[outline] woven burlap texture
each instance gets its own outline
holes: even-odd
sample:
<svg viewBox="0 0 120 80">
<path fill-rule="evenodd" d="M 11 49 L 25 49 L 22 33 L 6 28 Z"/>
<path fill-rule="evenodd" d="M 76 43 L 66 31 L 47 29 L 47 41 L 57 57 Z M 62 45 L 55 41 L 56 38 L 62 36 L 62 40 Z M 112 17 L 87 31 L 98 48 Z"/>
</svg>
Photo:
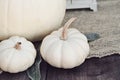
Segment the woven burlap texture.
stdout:
<svg viewBox="0 0 120 80">
<path fill-rule="evenodd" d="M 68 10 L 66 13 L 65 18 L 63 24 L 69 19 L 72 17 L 77 17 L 77 20 L 70 26 L 73 27 L 74 27 L 81 31 L 81 32 L 86 33 L 96 33 L 100 35 L 100 38 L 94 41 L 89 43 L 90 45 L 90 56 L 89 54 L 88 58 L 95 57 L 99 57 L 99 58 L 113 54 L 119 54 L 120 52 L 120 0 L 97 0 L 98 6 L 98 11 L 96 12 L 94 12 L 88 9 L 72 10 Z"/>
</svg>

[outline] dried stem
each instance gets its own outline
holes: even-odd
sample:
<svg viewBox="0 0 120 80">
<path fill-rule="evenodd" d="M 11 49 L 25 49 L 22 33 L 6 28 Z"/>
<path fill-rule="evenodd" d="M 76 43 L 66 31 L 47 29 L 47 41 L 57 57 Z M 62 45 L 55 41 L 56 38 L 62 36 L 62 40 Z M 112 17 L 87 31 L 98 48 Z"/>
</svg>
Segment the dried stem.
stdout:
<svg viewBox="0 0 120 80">
<path fill-rule="evenodd" d="M 76 18 L 75 16 L 74 18 L 72 18 L 66 23 L 65 24 L 63 28 L 63 29 L 61 37 L 62 40 L 66 40 L 67 38 L 67 30 L 71 24 Z"/>
<path fill-rule="evenodd" d="M 14 47 L 15 49 L 20 50 L 21 48 L 20 44 L 21 46 L 21 42 L 17 42 L 17 43 Z"/>
</svg>

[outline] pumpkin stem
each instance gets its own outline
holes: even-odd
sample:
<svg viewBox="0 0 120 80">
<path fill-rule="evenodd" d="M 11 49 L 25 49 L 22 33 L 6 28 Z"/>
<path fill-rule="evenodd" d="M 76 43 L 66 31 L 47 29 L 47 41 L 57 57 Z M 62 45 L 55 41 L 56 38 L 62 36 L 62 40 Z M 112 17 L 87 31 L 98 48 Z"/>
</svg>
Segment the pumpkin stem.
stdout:
<svg viewBox="0 0 120 80">
<path fill-rule="evenodd" d="M 73 19 L 72 17 L 69 21 L 68 19 L 68 22 L 66 22 L 63 28 L 61 39 L 64 40 L 68 39 L 67 38 L 67 30 L 73 21 L 77 19 L 76 18 L 75 16 Z"/>
<path fill-rule="evenodd" d="M 21 46 L 22 43 L 21 42 L 17 42 L 17 43 L 14 47 L 15 49 L 20 50 L 21 48 L 20 44 Z"/>
</svg>

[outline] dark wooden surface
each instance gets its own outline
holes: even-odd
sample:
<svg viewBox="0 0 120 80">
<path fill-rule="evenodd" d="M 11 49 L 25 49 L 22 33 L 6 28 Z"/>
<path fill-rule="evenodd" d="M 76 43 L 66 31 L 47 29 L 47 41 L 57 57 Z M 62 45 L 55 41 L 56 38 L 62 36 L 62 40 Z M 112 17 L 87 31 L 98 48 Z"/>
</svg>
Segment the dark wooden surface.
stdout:
<svg viewBox="0 0 120 80">
<path fill-rule="evenodd" d="M 92 58 L 85 61 L 86 62 L 82 64 L 82 65 L 72 69 L 67 70 L 55 68 L 49 65 L 45 62 L 43 61 L 41 64 L 41 70 L 42 76 L 42 80 L 120 80 L 120 56 L 118 55 L 112 55 L 112 56 L 101 58 L 102 59 L 96 58 Z M 4 71 L 4 73 L 0 75 L 0 80 L 29 80 L 29 79 L 26 74 L 26 72 L 23 72 L 15 74 L 5 73 Z"/>
<path fill-rule="evenodd" d="M 42 61 L 41 66 L 41 71 L 42 79 L 40 80 L 120 80 L 120 55 L 112 55 L 110 56 L 99 59 L 100 58 L 94 58 L 88 59 L 81 65 L 75 68 L 66 70 L 62 69 L 59 69 L 51 66 L 46 63 L 47 62 Z M 0 75 L 0 80 L 30 80 L 27 76 L 26 72 L 16 73 L 18 74 L 12 74 L 4 72 L 2 72 L 4 73 Z"/>
</svg>

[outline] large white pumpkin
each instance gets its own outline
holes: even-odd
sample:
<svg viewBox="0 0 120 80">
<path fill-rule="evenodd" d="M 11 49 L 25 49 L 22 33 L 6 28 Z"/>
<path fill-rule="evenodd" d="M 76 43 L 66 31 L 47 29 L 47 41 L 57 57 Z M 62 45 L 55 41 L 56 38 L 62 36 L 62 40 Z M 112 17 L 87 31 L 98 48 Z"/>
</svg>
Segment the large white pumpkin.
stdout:
<svg viewBox="0 0 120 80">
<path fill-rule="evenodd" d="M 28 38 L 26 39 L 34 41 L 42 39 L 45 35 L 58 28 L 60 25 L 64 17 L 66 5 L 66 0 L 0 0 L 0 40 L 2 40 L 14 35 L 22 36 Z"/>
</svg>

